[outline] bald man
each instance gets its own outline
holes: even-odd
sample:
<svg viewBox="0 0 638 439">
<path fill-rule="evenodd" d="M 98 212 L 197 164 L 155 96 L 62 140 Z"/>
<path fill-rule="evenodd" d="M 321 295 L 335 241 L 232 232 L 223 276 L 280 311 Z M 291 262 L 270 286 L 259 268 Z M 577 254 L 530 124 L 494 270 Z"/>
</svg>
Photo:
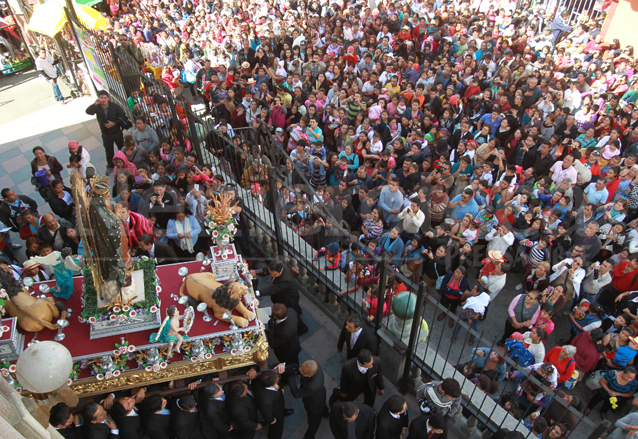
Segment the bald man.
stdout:
<svg viewBox="0 0 638 439">
<path fill-rule="evenodd" d="M 301 398 L 308 417 L 308 428 L 303 439 L 314 439 L 320 425 L 322 416 L 324 415 L 328 416 L 328 410 L 326 406 L 326 391 L 324 385 L 324 373 L 315 360 L 308 360 L 301 365 L 301 367 L 297 364 L 285 365 L 281 364 L 277 366 L 278 372 L 282 373 L 286 372 L 289 377 L 289 384 L 291 393 L 294 398 Z"/>
<path fill-rule="evenodd" d="M 73 228 L 72 224 L 64 220 L 58 221 L 53 214 L 47 213 L 41 219 L 42 224 L 38 230 L 37 238 L 49 244 L 57 251 L 61 251 L 66 246 L 77 249 L 77 245 L 67 236 L 67 229 Z"/>
</svg>

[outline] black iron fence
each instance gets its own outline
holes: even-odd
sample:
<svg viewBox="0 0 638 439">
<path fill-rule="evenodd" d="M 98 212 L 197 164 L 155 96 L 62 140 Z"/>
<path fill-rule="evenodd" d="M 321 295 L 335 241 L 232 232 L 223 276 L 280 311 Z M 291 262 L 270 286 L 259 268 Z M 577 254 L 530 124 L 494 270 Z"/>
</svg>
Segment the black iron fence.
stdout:
<svg viewBox="0 0 638 439">
<path fill-rule="evenodd" d="M 363 280 L 358 283 L 339 269 L 323 270 L 325 263 L 314 258 L 318 249 L 328 244 L 346 239 L 354 247 L 364 247 L 357 236 L 353 236 L 336 209 L 332 209 L 323 202 L 313 203 L 316 193 L 306 174 L 286 164 L 291 160 L 289 154 L 269 136 L 252 128 L 220 131 L 213 118 L 201 122 L 208 133 L 206 140 L 207 159 L 229 180 L 234 181 L 240 188 L 251 224 L 251 238 L 267 253 L 281 256 L 292 268 L 301 284 L 341 318 L 352 312 L 362 315 L 395 350 L 408 356 L 402 375 L 404 385 L 419 379 L 422 374 L 436 380 L 452 376 L 462 383 L 464 394 L 464 415 L 478 419 L 478 427 L 494 431 L 501 427 L 526 431 L 522 420 L 517 421 L 503 409 L 515 396 L 521 384 L 530 381 L 549 397 L 537 407 L 541 412 L 549 400 L 562 408 L 558 421 L 565 419 L 571 427 L 568 434 L 586 438 L 597 426 L 546 386 L 509 358 L 503 355 L 503 368 L 518 372 L 518 376 L 499 377 L 500 389 L 497 396 L 489 396 L 489 389 L 483 391 L 465 378 L 461 366 L 477 356 L 476 350 L 500 352 L 494 341 L 488 340 L 440 304 L 434 291 L 429 290 L 424 283 L 415 282 L 420 276 L 407 276 L 389 262 L 388 258 L 370 255 L 377 269 L 362 274 Z M 383 304 L 400 296 L 389 297 L 405 287 L 408 296 L 402 299 L 415 312 L 401 318 L 389 310 L 385 313 Z M 304 200 L 307 207 L 303 224 L 295 223 L 286 205 L 291 193 Z M 386 291 L 380 290 L 375 315 L 370 315 L 365 285 L 386 285 L 391 286 Z M 445 313 L 445 319 L 439 323 L 436 316 Z M 323 223 L 318 223 L 313 215 L 321 216 Z M 345 267 L 353 261 L 349 255 Z M 474 375 L 482 375 L 482 367 Z M 446 323 L 452 318 L 452 328 Z"/>
</svg>

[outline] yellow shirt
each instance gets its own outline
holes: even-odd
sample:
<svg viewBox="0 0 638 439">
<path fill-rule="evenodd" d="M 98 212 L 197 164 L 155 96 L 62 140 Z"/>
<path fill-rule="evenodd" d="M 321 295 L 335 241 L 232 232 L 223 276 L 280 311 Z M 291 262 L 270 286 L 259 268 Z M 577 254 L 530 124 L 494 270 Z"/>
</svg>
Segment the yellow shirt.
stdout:
<svg viewBox="0 0 638 439">
<path fill-rule="evenodd" d="M 395 85 L 397 86 L 392 86 L 391 82 L 388 82 L 385 87 L 385 90 L 387 90 L 389 95 L 391 96 L 395 94 L 400 94 L 401 90 L 401 88 L 399 84 Z"/>
</svg>

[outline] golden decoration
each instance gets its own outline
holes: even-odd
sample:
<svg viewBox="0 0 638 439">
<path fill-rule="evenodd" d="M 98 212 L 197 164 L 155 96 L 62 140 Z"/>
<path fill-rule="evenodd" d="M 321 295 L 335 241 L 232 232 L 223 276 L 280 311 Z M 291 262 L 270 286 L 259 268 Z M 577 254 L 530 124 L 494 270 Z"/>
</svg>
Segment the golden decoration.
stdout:
<svg viewBox="0 0 638 439">
<path fill-rule="evenodd" d="M 212 195 L 212 202 L 207 202 L 209 214 L 213 219 L 215 223 L 222 225 L 224 224 L 233 217 L 231 210 L 235 208 L 239 204 L 239 200 L 233 205 L 231 207 L 231 198 L 223 193 L 219 195 Z"/>
</svg>

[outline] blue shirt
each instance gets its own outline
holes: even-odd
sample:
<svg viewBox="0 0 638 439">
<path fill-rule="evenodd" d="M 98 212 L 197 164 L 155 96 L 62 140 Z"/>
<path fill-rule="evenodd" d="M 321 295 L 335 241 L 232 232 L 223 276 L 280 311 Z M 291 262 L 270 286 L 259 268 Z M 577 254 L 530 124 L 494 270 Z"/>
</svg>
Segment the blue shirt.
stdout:
<svg viewBox="0 0 638 439">
<path fill-rule="evenodd" d="M 596 191 L 596 183 L 589 185 L 584 191 L 587 196 L 587 201 L 595 205 L 601 203 L 605 204 L 607 200 L 609 195 L 607 190 L 605 187 L 600 191 Z"/>
<path fill-rule="evenodd" d="M 500 126 L 501 122 L 503 118 L 499 116 L 494 122 L 492 119 L 492 113 L 488 113 L 484 115 L 483 115 L 480 120 L 483 124 L 487 124 L 491 126 L 492 128 L 492 135 L 495 135 Z"/>
<path fill-rule="evenodd" d="M 384 220 L 388 223 L 392 223 L 397 221 L 397 214 L 391 214 L 390 211 L 395 210 L 400 211 L 403 206 L 403 194 L 399 191 L 392 193 L 387 185 L 381 191 L 378 201 L 380 206 L 383 211 Z"/>
<path fill-rule="evenodd" d="M 191 234 L 192 245 L 195 246 L 201 231 L 201 227 L 196 219 L 193 215 L 188 215 L 184 221 L 189 221 L 191 229 L 189 233 Z M 167 224 L 166 237 L 173 240 L 179 248 L 180 244 L 176 227 L 176 219 L 170 219 Z"/>
<path fill-rule="evenodd" d="M 451 218 L 459 221 L 462 220 L 463 216 L 468 213 L 472 214 L 475 219 L 477 215 L 480 208 L 476 202 L 473 197 L 468 204 L 464 205 L 456 205 L 453 209 L 451 216 Z M 450 204 L 451 203 L 457 202 L 462 200 L 462 193 L 450 200 Z"/>
</svg>

